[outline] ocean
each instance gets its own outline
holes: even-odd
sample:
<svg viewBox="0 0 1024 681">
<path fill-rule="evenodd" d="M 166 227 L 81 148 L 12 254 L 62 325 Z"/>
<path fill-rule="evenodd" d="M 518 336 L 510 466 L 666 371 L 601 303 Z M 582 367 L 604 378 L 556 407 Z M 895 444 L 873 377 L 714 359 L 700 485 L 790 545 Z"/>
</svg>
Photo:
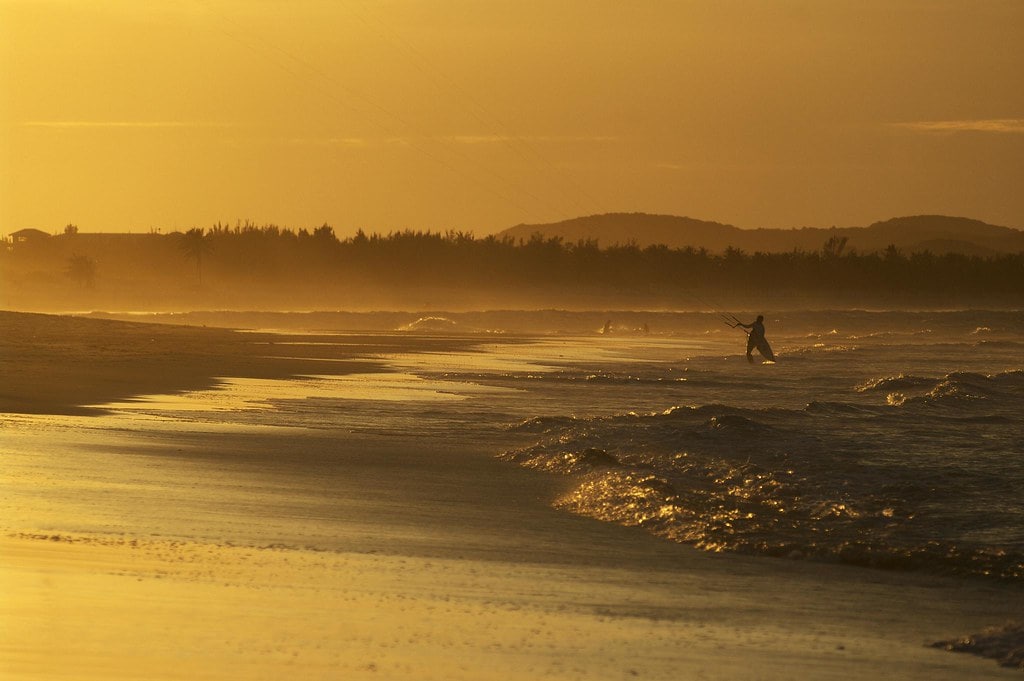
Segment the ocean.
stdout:
<svg viewBox="0 0 1024 681">
<path fill-rule="evenodd" d="M 824 311 L 765 313 L 766 334 L 778 357 L 776 362 L 746 360 L 744 332 L 729 327 L 720 313 L 540 311 L 413 315 L 281 314 L 222 318 L 281 330 L 281 343 L 348 344 L 353 325 L 382 334 L 452 336 L 472 341 L 465 351 L 372 355 L 378 372 L 277 381 L 225 378 L 217 389 L 177 396 L 152 396 L 117 404 L 92 427 L 138 430 L 298 429 L 384 440 L 401 435 L 460 446 L 558 479 L 555 508 L 710 551 L 908 571 L 1020 584 L 1024 569 L 1024 313 L 985 311 L 914 312 Z"/>
</svg>

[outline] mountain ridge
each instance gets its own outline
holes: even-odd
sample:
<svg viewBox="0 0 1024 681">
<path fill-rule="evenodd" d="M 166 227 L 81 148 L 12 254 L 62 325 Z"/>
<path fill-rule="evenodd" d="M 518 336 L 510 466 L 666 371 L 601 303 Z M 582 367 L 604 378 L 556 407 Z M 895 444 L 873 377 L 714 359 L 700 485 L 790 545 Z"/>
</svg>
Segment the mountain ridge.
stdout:
<svg viewBox="0 0 1024 681">
<path fill-rule="evenodd" d="M 921 215 L 896 217 L 863 227 L 817 227 L 744 229 L 728 224 L 682 216 L 635 213 L 606 213 L 541 224 L 520 224 L 500 231 L 498 237 L 528 240 L 538 234 L 545 238 L 560 238 L 568 242 L 596 240 L 601 247 L 634 244 L 640 247 L 663 245 L 673 248 L 705 249 L 712 252 L 722 252 L 731 247 L 753 252 L 818 251 L 831 239 L 846 239 L 845 250 L 866 253 L 884 251 L 891 245 L 904 252 L 956 253 L 983 256 L 1024 251 L 1024 231 L 990 224 L 972 218 L 938 215 Z"/>
</svg>

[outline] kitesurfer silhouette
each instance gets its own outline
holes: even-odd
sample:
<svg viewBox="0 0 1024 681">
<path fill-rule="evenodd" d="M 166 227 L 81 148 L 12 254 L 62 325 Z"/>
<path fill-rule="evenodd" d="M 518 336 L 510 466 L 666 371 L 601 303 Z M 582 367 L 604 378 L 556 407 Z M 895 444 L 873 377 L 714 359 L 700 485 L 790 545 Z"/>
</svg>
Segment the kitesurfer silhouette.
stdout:
<svg viewBox="0 0 1024 681">
<path fill-rule="evenodd" d="M 775 361 L 775 357 L 773 352 L 765 337 L 764 316 L 759 314 L 755 321 L 749 324 L 746 324 L 737 320 L 737 326 L 743 327 L 749 329 L 746 353 L 748 361 L 753 362 L 752 351 L 756 348 L 765 359 L 771 361 Z"/>
</svg>

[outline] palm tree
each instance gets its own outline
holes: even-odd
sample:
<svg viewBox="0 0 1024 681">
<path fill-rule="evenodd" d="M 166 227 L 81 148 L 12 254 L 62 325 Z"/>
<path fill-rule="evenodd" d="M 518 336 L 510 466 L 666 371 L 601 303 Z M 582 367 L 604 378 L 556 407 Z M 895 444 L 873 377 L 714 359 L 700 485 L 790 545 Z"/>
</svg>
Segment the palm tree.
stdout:
<svg viewBox="0 0 1024 681">
<path fill-rule="evenodd" d="M 209 236 L 205 234 L 204 230 L 200 228 L 192 228 L 181 236 L 180 247 L 185 257 L 196 260 L 197 273 L 199 284 L 202 285 L 202 262 L 203 256 L 212 250 Z"/>
<path fill-rule="evenodd" d="M 827 258 L 836 258 L 840 257 L 848 242 L 849 238 L 848 236 L 842 236 L 832 235 L 825 243 L 822 249 L 822 255 Z"/>
</svg>

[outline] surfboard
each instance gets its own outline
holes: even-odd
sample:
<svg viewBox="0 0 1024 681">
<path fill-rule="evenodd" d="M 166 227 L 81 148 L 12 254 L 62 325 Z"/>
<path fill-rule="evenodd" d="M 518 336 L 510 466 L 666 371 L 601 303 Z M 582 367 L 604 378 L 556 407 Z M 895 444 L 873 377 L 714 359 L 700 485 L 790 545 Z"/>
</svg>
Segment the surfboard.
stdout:
<svg viewBox="0 0 1024 681">
<path fill-rule="evenodd" d="M 766 360 L 774 362 L 776 359 L 770 344 L 763 338 L 757 340 L 755 346 L 758 351 Z"/>
</svg>

